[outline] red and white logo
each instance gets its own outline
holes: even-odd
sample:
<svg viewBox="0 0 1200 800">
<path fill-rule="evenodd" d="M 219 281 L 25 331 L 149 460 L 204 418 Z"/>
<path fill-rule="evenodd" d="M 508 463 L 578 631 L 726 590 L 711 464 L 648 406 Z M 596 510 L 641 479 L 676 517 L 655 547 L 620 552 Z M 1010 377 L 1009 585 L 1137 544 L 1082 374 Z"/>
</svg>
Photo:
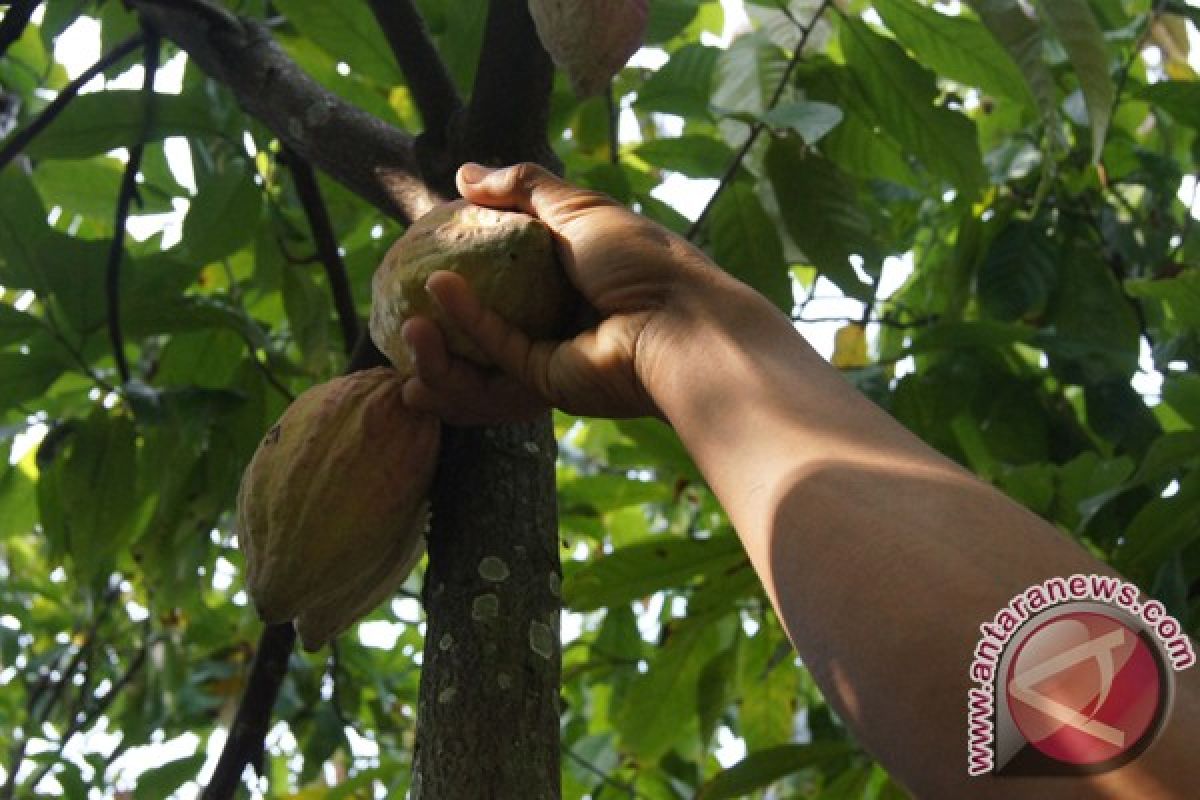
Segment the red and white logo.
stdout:
<svg viewBox="0 0 1200 800">
<path fill-rule="evenodd" d="M 1023 740 L 1043 755 L 1067 765 L 1094 766 L 1113 761 L 1138 748 L 1155 732 L 1163 712 L 1165 688 L 1160 660 L 1153 646 L 1140 633 L 1108 611 L 1103 612 L 1074 610 L 1036 625 L 1016 646 L 1004 677 L 1003 694 L 1011 720 Z"/>
</svg>

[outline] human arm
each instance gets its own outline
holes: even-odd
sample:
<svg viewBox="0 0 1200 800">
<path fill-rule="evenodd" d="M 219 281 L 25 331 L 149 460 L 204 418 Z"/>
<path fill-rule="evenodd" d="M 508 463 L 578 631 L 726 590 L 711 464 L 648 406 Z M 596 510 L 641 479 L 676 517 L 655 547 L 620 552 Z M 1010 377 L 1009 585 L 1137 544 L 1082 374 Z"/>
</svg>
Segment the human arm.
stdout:
<svg viewBox="0 0 1200 800">
<path fill-rule="evenodd" d="M 461 186 L 470 200 L 525 208 L 544 217 L 568 248 L 568 271 L 604 321 L 567 343 L 531 342 L 482 309 L 452 276 L 439 276 L 430 287 L 450 314 L 505 370 L 490 375 L 447 357 L 430 322 L 415 321 L 405 330 L 417 354 L 418 374 L 405 389 L 409 401 L 470 422 L 496 413 L 496 394 L 479 391 L 480 380 L 497 381 L 521 412 L 551 402 L 579 412 L 619 416 L 653 413 L 671 423 L 723 505 L 797 650 L 830 701 L 868 749 L 906 786 L 924 797 L 1149 797 L 1200 784 L 1191 749 L 1200 718 L 1194 669 L 1180 674 L 1176 705 L 1168 727 L 1147 753 L 1119 770 L 1083 779 L 968 778 L 966 771 L 966 698 L 969 664 L 980 626 L 1025 587 L 1053 576 L 1107 570 L 1047 524 L 930 449 L 851 387 L 809 347 L 787 319 L 756 293 L 719 270 L 681 240 L 629 233 L 637 223 L 589 193 L 581 193 L 525 167 Z"/>
</svg>

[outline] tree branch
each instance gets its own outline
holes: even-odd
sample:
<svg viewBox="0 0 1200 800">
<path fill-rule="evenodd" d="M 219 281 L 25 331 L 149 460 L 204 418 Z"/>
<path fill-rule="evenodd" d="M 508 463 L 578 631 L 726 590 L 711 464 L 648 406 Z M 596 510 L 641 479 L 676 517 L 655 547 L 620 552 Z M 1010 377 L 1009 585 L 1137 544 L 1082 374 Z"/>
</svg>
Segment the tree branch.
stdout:
<svg viewBox="0 0 1200 800">
<path fill-rule="evenodd" d="M 686 238 L 693 242 L 702 229 L 711 210 L 720 196 L 736 175 L 746 157 L 767 126 L 760 120 L 753 125 L 749 134 L 737 152 L 721 178 L 716 189 L 700 214 L 687 231 Z M 833 0 L 822 0 L 821 4 L 816 8 L 806 26 L 800 26 L 801 35 L 782 77 L 765 110 L 774 109 L 780 101 L 793 73 L 803 57 L 803 51 L 822 16 L 833 4 Z"/>
<path fill-rule="evenodd" d="M 201 795 L 201 800 L 228 800 L 234 797 L 246 765 L 252 763 L 261 774 L 265 739 L 269 728 L 272 709 L 285 676 L 296 636 L 294 628 L 290 623 L 266 626 L 262 634 L 242 697 L 226 742 L 211 779 Z"/>
<path fill-rule="evenodd" d="M 142 98 L 143 102 L 141 128 L 137 141 L 131 146 L 118 194 L 113 231 L 106 268 L 107 327 L 114 358 L 122 384 L 127 384 L 132 376 L 124 349 L 124 341 L 120 321 L 120 271 L 130 206 L 137 193 L 137 179 L 146 141 L 153 125 L 154 95 L 154 83 L 159 61 L 159 39 L 153 32 L 145 31 L 145 53 Z"/>
<path fill-rule="evenodd" d="M 296 153 L 285 146 L 282 159 L 291 171 L 296 189 L 310 227 L 319 259 L 324 268 L 342 332 L 346 355 L 352 354 L 359 335 L 359 319 L 354 301 L 346 267 L 341 256 L 326 206 L 322 198 L 317 180 L 310 165 Z"/>
<path fill-rule="evenodd" d="M 130 0 L 130 4 L 161 33 L 179 45 L 203 71 L 230 89 L 243 109 L 269 127 L 284 144 L 381 210 L 405 223 L 418 217 L 441 200 L 425 186 L 415 155 L 412 137 L 344 101 L 317 83 L 286 55 L 261 23 L 235 16 L 205 0 Z"/>
<path fill-rule="evenodd" d="M 27 26 L 33 13 L 39 4 L 40 0 L 16 0 L 10 6 L 0 23 L 0 58 L 4 55 L 12 44 L 20 38 Z"/>
<path fill-rule="evenodd" d="M 398 64 L 405 77 L 423 121 L 426 133 L 437 142 L 443 142 L 450 121 L 461 109 L 462 105 L 456 87 L 411 0 L 368 0 L 369 5 L 389 43 Z"/>
<path fill-rule="evenodd" d="M 541 44 L 525 0 L 490 0 L 483 45 L 469 105 L 466 109 L 458 155 L 477 160 L 491 154 L 503 154 L 507 162 L 528 160 L 548 165 L 561 173 L 558 160 L 546 141 L 550 94 L 554 71 L 553 63 Z"/>
<path fill-rule="evenodd" d="M 111 66 L 119 61 L 144 43 L 144 35 L 139 33 L 123 41 L 107 54 L 103 56 L 84 72 L 61 89 L 51 103 L 21 131 L 16 132 L 0 150 L 0 171 L 56 118 L 77 95 L 82 87 Z"/>
</svg>

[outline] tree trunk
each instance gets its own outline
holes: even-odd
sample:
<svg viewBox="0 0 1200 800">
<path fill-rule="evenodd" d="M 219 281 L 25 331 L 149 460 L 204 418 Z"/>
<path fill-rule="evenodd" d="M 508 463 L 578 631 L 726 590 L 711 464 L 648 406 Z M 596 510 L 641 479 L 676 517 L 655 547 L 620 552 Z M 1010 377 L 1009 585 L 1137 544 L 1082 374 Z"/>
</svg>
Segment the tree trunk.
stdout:
<svg viewBox="0 0 1200 800">
<path fill-rule="evenodd" d="M 561 574 L 557 543 L 554 471 L 556 446 L 548 414 L 532 424 L 492 428 L 446 429 L 433 498 L 433 521 L 424 591 L 428 622 L 422 668 L 412 794 L 417 800 L 556 800 L 560 797 L 558 696 L 560 680 L 559 622 Z"/>
</svg>

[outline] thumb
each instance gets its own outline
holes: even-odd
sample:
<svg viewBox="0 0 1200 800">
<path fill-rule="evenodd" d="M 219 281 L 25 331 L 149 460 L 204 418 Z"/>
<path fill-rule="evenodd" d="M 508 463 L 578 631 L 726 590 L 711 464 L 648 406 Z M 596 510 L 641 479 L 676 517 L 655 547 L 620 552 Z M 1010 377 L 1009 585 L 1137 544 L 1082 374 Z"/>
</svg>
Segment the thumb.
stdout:
<svg viewBox="0 0 1200 800">
<path fill-rule="evenodd" d="M 527 162 L 497 169 L 473 163 L 465 163 L 457 172 L 457 186 L 464 198 L 477 204 L 501 208 L 514 208 L 537 217 L 554 230 L 558 230 L 581 211 L 589 207 L 610 204 L 614 202 L 601 194 L 572 186 L 539 165 Z"/>
</svg>

